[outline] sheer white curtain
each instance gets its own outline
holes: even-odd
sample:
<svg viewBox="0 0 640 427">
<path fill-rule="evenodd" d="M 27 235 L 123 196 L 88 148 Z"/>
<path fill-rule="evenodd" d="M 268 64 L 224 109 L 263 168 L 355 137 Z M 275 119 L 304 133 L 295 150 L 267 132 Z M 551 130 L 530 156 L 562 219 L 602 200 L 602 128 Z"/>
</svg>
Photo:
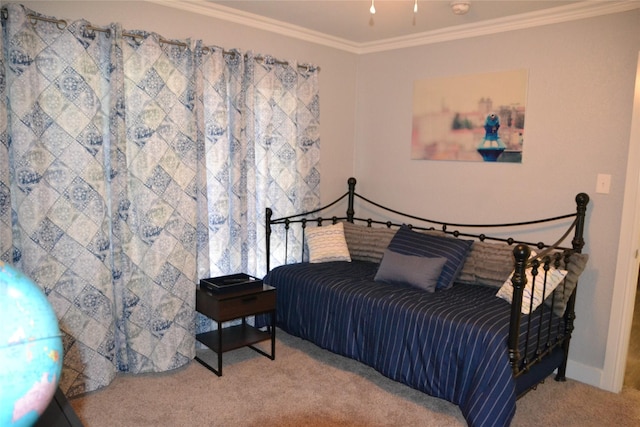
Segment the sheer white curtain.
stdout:
<svg viewBox="0 0 640 427">
<path fill-rule="evenodd" d="M 260 275 L 264 270 L 264 208 L 271 205 L 284 214 L 319 205 L 319 147 L 317 69 L 277 63 L 268 57 L 256 62 L 251 53 L 231 53 L 190 40 L 168 42 L 156 34 L 124 30 L 117 24 L 95 29 L 86 21 L 65 22 L 42 16 L 17 4 L 8 4 L 3 16 L 0 92 L 5 98 L 0 115 L 0 260 L 11 263 L 35 280 L 44 290 L 56 312 L 64 338 L 65 353 L 61 387 L 70 397 L 108 384 L 118 372 L 156 372 L 177 368 L 192 359 L 195 352 L 194 289 L 199 278 L 242 271 Z M 37 20 L 30 14 L 54 21 Z"/>
</svg>

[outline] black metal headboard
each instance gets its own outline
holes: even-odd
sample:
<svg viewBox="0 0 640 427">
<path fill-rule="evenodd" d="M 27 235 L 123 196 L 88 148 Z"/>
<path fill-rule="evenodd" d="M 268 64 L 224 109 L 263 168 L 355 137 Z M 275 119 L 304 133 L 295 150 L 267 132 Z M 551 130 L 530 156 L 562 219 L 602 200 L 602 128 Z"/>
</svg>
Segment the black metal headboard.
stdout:
<svg viewBox="0 0 640 427">
<path fill-rule="evenodd" d="M 482 241 L 488 240 L 505 242 L 510 245 L 524 245 L 537 248 L 543 252 L 537 254 L 536 258 L 541 258 L 553 250 L 572 250 L 576 252 L 581 252 L 584 245 L 584 229 L 587 205 L 590 197 L 585 193 L 579 193 L 575 198 L 577 208 L 573 213 L 530 221 L 508 223 L 486 224 L 469 224 L 438 221 L 405 213 L 392 209 L 366 198 L 355 191 L 356 179 L 352 177 L 348 179 L 348 191 L 332 202 L 315 210 L 279 218 L 273 219 L 273 212 L 270 208 L 266 208 L 266 272 L 270 271 L 271 234 L 273 225 L 283 224 L 287 231 L 292 224 L 300 223 L 303 230 L 309 222 L 319 225 L 326 221 L 333 223 L 340 221 L 357 222 L 362 222 L 370 226 L 374 224 L 383 225 L 390 228 L 398 227 L 405 223 L 415 230 L 438 230 L 456 237 L 469 237 Z M 476 233 L 459 231 L 458 229 L 497 229 L 547 223 L 556 223 L 570 218 L 574 219 L 564 233 L 556 242 L 549 244 L 542 242 L 530 242 L 509 237 L 488 236 L 482 232 Z M 356 217 L 354 205 L 356 198 L 378 208 L 382 212 L 387 212 L 400 218 L 403 222 Z M 345 198 L 349 199 L 345 217 L 333 216 L 329 218 L 313 215 L 329 209 Z M 562 245 L 573 231 L 570 248 Z M 288 242 L 285 240 L 285 254 L 288 249 Z M 410 223 L 406 220 L 417 221 Z"/>
</svg>

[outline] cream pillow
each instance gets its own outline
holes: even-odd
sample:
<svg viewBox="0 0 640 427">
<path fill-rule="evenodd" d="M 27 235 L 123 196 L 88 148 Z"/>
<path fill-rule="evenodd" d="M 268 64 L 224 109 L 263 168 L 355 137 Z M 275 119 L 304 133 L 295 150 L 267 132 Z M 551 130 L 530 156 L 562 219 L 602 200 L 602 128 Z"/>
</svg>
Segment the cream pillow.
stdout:
<svg viewBox="0 0 640 427">
<path fill-rule="evenodd" d="M 535 288 L 533 285 L 534 282 L 532 272 L 532 268 L 527 268 L 525 272 L 527 280 L 523 293 L 523 298 L 521 310 L 521 314 L 528 314 L 533 311 L 550 295 L 566 276 L 567 271 L 565 270 L 550 268 L 546 274 L 547 278 L 546 287 L 544 289 L 545 273 L 541 265 L 535 280 Z M 504 283 L 495 296 L 497 296 L 511 303 L 513 294 L 513 286 L 511 280 L 511 275 Z M 543 287 L 545 292 L 543 293 Z M 531 303 L 533 300 L 533 306 Z"/>
<path fill-rule="evenodd" d="M 351 261 L 350 255 L 344 234 L 343 223 L 340 222 L 332 225 L 319 226 L 306 228 L 305 231 L 309 253 L 309 263 L 319 263 L 333 261 Z"/>
</svg>

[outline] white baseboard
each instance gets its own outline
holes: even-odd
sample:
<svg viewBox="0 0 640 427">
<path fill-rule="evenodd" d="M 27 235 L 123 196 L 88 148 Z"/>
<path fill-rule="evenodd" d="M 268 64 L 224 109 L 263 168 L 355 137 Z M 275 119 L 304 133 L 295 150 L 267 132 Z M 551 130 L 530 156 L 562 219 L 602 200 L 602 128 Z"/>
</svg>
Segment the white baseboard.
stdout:
<svg viewBox="0 0 640 427">
<path fill-rule="evenodd" d="M 582 364 L 569 359 L 567 366 L 566 377 L 602 389 L 606 389 L 603 385 L 602 379 L 603 377 L 603 373 L 602 369 L 594 368 L 594 367 Z"/>
</svg>

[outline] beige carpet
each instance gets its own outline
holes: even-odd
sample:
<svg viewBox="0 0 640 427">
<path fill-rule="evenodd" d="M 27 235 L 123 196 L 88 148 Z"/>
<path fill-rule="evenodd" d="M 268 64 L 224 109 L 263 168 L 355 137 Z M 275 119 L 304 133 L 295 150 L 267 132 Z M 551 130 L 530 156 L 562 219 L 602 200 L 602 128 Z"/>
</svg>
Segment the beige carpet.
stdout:
<svg viewBox="0 0 640 427">
<path fill-rule="evenodd" d="M 246 348 L 224 354 L 223 377 L 218 377 L 196 362 L 169 373 L 132 376 L 121 375 L 107 388 L 70 401 L 86 427 L 143 426 L 339 426 L 361 427 L 394 426 L 466 426 L 458 407 L 442 400 L 434 398 L 385 378 L 372 369 L 352 360 L 338 356 L 278 330 L 275 362 Z M 564 383 L 558 383 L 550 379 L 519 400 L 513 426 L 640 426 L 640 390 L 626 389 L 620 394 L 609 393 L 571 380 Z M 198 354 L 213 361 L 213 353 L 205 351 Z"/>
</svg>

